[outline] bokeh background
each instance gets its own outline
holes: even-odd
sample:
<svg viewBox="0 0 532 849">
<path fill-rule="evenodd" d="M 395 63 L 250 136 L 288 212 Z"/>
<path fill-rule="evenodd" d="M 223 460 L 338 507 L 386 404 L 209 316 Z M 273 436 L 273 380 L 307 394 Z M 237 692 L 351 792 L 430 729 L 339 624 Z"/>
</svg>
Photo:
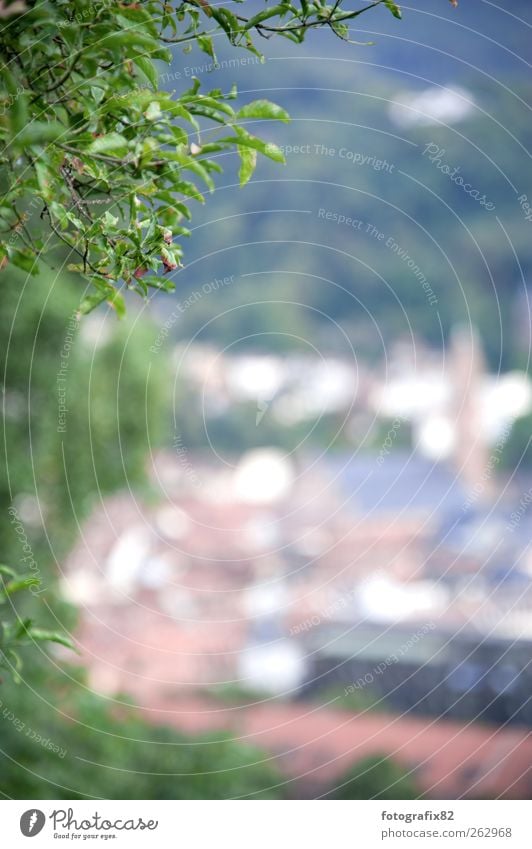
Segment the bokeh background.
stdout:
<svg viewBox="0 0 532 849">
<path fill-rule="evenodd" d="M 5 464 L 0 481 L 3 559 L 38 574 L 44 590 L 32 603 L 40 618 L 72 635 L 79 652 L 35 650 L 26 657 L 18 685 L 7 675 L 0 688 L 0 793 L 13 798 L 529 798 L 532 794 L 532 548 L 532 416 L 530 278 L 532 268 L 531 91 L 530 77 L 532 13 L 527 0 L 451 4 L 428 0 L 403 6 L 402 23 L 380 9 L 361 17 L 353 45 L 318 31 L 301 47 L 264 39 L 264 61 L 220 43 L 216 65 L 200 53 L 176 51 L 172 68 L 160 69 L 164 88 L 181 90 L 196 75 L 205 88 L 238 89 L 241 102 L 265 96 L 289 110 L 290 125 L 249 122 L 285 150 L 286 167 L 261 161 L 252 183 L 240 190 L 232 154 L 218 158 L 225 171 L 205 206 L 196 206 L 175 293 L 130 300 L 122 322 L 104 308 L 78 320 L 79 284 L 58 265 L 38 279 L 6 271 L 1 322 Z"/>
</svg>

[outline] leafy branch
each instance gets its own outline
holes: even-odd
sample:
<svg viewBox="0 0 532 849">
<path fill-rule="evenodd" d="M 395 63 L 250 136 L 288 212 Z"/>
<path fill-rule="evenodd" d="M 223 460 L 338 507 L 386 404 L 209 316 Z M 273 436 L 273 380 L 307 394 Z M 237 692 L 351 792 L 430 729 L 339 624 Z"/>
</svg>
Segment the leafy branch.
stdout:
<svg viewBox="0 0 532 849">
<path fill-rule="evenodd" d="M 288 121 L 286 111 L 266 100 L 257 100 L 239 109 L 232 108 L 237 92 L 201 91 L 198 79 L 180 94 L 159 90 L 157 62 L 172 63 L 167 43 L 196 46 L 215 61 L 214 36 L 224 35 L 232 45 L 260 55 L 252 36 L 270 37 L 276 35 L 301 43 L 309 29 L 326 26 L 342 39 L 349 38 L 349 21 L 382 4 L 397 18 L 401 10 L 392 0 L 375 0 L 354 10 L 345 10 L 343 2 L 264 3 L 265 9 L 249 17 L 234 13 L 231 5 L 211 5 L 207 0 L 119 2 L 108 0 L 40 0 L 31 4 L 4 4 L 0 22 L 0 44 L 5 61 L 0 68 L 0 269 L 12 264 L 37 275 L 44 255 L 61 245 L 71 269 L 93 285 L 79 307 L 83 314 L 106 300 L 121 316 L 125 309 L 123 289 L 133 289 L 145 298 L 150 288 L 172 290 L 171 274 L 183 261 L 182 239 L 187 236 L 192 202 L 205 202 L 205 192 L 214 192 L 214 176 L 222 170 L 216 160 L 223 152 L 236 151 L 240 158 L 239 182 L 244 185 L 253 174 L 259 154 L 280 163 L 285 162 L 280 148 L 248 131 L 249 122 Z"/>
<path fill-rule="evenodd" d="M 19 653 L 19 649 L 38 643 L 57 643 L 74 650 L 72 642 L 63 634 L 45 629 L 36 626 L 31 618 L 21 618 L 15 611 L 12 600 L 14 595 L 23 592 L 33 592 L 40 584 L 39 579 L 32 575 L 19 575 L 11 568 L 0 565 L 0 605 L 5 613 L 0 619 L 0 667 L 10 670 L 16 682 L 20 681 L 20 674 L 22 667 L 22 661 Z"/>
</svg>

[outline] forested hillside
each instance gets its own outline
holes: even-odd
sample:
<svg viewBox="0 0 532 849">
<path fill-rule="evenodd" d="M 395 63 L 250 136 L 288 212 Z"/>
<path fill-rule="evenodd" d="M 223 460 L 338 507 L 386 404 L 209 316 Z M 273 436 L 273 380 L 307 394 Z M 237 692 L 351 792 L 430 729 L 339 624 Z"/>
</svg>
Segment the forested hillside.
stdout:
<svg viewBox="0 0 532 849">
<path fill-rule="evenodd" d="M 218 339 L 237 336 L 243 309 L 217 315 L 235 306 L 259 300 L 304 302 L 306 309 L 271 303 L 245 309 L 247 338 L 241 345 L 296 346 L 295 336 L 317 333 L 322 342 L 337 336 L 330 321 L 339 321 L 361 353 L 371 355 L 381 351 L 381 333 L 389 340 L 412 333 L 440 345 L 454 323 L 473 321 L 480 329 L 493 367 L 521 365 L 528 342 L 528 327 L 515 322 L 527 300 L 525 284 L 530 275 L 532 222 L 524 195 L 530 201 L 531 90 L 525 75 L 528 66 L 511 52 L 527 53 L 532 21 L 528 3 L 513 3 L 511 14 L 523 17 L 519 27 L 506 25 L 505 47 L 497 46 L 497 31 L 510 14 L 489 3 L 461 4 L 459 12 L 434 1 L 405 8 L 402 23 L 378 14 L 364 24 L 372 45 L 345 45 L 326 32 L 310 35 L 303 51 L 265 41 L 266 62 L 243 56 L 240 65 L 219 55 L 217 69 L 193 55 L 176 54 L 173 73 L 185 77 L 196 73 L 204 85 L 225 88 L 236 82 L 243 97 L 265 96 L 280 103 L 293 116 L 290 126 L 257 126 L 285 149 L 288 167 L 261 162 L 252 186 L 240 193 L 228 155 L 223 158 L 226 171 L 207 210 L 196 209 L 184 268 L 176 275 L 178 301 L 208 280 L 235 273 L 239 282 L 199 302 L 179 316 L 179 332 L 196 332 L 206 320 L 217 317 L 199 336 Z M 250 334 L 273 330 L 290 329 L 292 335 L 257 338 Z M 482 35 L 477 33 L 479 12 L 482 17 Z"/>
</svg>

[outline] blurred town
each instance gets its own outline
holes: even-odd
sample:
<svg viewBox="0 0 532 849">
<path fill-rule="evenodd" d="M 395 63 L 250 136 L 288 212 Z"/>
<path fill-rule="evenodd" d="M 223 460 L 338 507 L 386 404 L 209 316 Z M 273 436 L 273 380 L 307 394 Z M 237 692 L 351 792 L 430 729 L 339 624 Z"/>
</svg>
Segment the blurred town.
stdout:
<svg viewBox="0 0 532 849">
<path fill-rule="evenodd" d="M 505 473 L 501 460 L 513 424 L 532 410 L 532 385 L 524 372 L 489 373 L 476 332 L 457 327 L 445 358 L 430 348 L 396 345 L 386 364 L 376 369 L 342 358 L 252 352 L 229 354 L 204 345 L 171 348 L 171 360 L 182 386 L 175 422 L 185 421 L 187 409 L 203 424 L 209 450 L 193 446 L 193 433 L 176 427 L 172 445 L 152 456 L 149 469 L 154 496 L 149 502 L 127 493 L 106 499 L 90 518 L 63 572 L 63 593 L 83 610 L 79 638 L 94 690 L 108 694 L 129 693 L 150 719 L 193 732 L 226 728 L 274 753 L 288 778 L 298 778 L 298 794 L 314 795 L 352 762 L 367 755 L 392 754 L 411 771 L 421 787 L 435 797 L 508 795 L 521 798 L 531 793 L 532 720 L 530 652 L 532 640 L 532 476 Z M 225 417 L 235 417 L 247 435 L 241 453 L 224 451 Z M 293 434 L 291 447 L 276 444 L 286 432 Z"/>
<path fill-rule="evenodd" d="M 119 320 L 107 301 L 80 317 L 79 257 L 72 258 L 58 229 L 58 252 L 37 277 L 25 244 L 25 226 L 44 245 L 50 217 L 30 202 L 7 238 L 19 261 L 4 268 L 0 336 L 5 464 L 0 475 L 2 561 L 40 589 L 14 596 L 21 635 L 32 625 L 52 632 L 60 643 L 21 647 L 21 669 L 10 655 L 0 683 L 0 793 L 8 799 L 513 798 L 532 799 L 532 334 L 530 0 L 496 4 L 426 0 L 405 6 L 402 23 L 382 8 L 354 20 L 351 38 L 336 38 L 327 26 L 296 46 L 285 38 L 259 38 L 264 58 L 215 38 L 216 55 L 173 43 L 171 67 L 162 65 L 159 83 L 169 93 L 221 91 L 229 95 L 237 113 L 256 98 L 274 101 L 291 116 L 291 122 L 245 119 L 249 132 L 282 148 L 286 165 L 259 156 L 252 180 L 241 190 L 242 157 L 216 150 L 217 131 L 176 118 L 197 166 L 176 191 L 192 214 L 174 230 L 184 260 L 164 277 L 164 292 L 150 287 L 145 299 L 125 290 L 126 315 Z M 200 177 L 208 150 L 215 184 L 206 204 L 187 182 Z M 16 103 L 7 91 L 3 110 L 24 126 L 25 93 Z M 120 19 L 141 4 L 102 4 Z M 59 109 L 71 128 L 78 119 L 66 99 Z M 83 19 L 99 15 L 87 2 Z M 155 101 L 144 114 L 158 120 Z M 65 648 L 66 635 L 80 652 Z"/>
</svg>

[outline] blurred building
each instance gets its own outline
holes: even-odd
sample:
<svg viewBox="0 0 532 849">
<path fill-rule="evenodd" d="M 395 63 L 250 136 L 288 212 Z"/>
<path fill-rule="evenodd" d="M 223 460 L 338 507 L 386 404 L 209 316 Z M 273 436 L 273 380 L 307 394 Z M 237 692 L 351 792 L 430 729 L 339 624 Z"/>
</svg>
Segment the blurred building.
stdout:
<svg viewBox="0 0 532 849">
<path fill-rule="evenodd" d="M 524 375 L 488 375 L 476 336 L 456 331 L 444 368 L 429 353 L 420 367 L 399 356 L 386 378 L 332 359 L 318 368 L 306 358 L 216 355 L 209 349 L 192 351 L 184 363 L 188 393 L 207 387 L 204 415 L 217 418 L 243 404 L 258 447 L 222 458 L 189 449 L 181 436 L 154 457 L 150 473 L 158 498 L 147 505 L 125 495 L 106 500 L 87 522 L 79 542 L 64 566 L 63 589 L 83 610 L 78 637 L 94 689 L 108 693 L 130 692 L 147 715 L 190 731 L 228 728 L 273 752 L 290 780 L 298 778 L 298 794 L 319 795 L 352 761 L 370 754 L 388 754 L 405 764 L 430 797 L 530 795 L 532 644 L 532 494 L 519 498 L 497 473 L 509 423 L 529 409 L 530 385 Z M 305 438 L 292 453 L 261 443 L 264 416 L 285 428 L 323 415 L 336 416 L 351 438 L 364 442 L 363 431 L 380 421 L 380 430 L 369 447 L 325 449 Z"/>
<path fill-rule="evenodd" d="M 389 757 L 407 769 L 427 799 L 480 798 L 524 799 L 532 797 L 532 734 L 523 729 L 447 721 L 423 720 L 417 717 L 351 712 L 311 705 L 264 703 L 245 708 L 220 710 L 220 706 L 203 702 L 164 703 L 151 703 L 146 714 L 154 721 L 169 723 L 189 733 L 231 730 L 238 738 L 253 743 L 272 754 L 286 778 L 286 791 L 295 798 L 327 798 L 328 791 L 357 761 L 373 756 Z"/>
<path fill-rule="evenodd" d="M 437 719 L 453 719 L 532 727 L 532 668 L 531 664 L 532 640 L 513 640 L 493 637 L 487 629 L 482 635 L 463 624 L 454 631 L 447 631 L 440 627 L 425 631 L 416 626 L 384 626 L 367 621 L 350 626 L 346 623 L 325 626 L 305 635 L 305 655 L 310 658 L 307 681 L 302 689 L 302 697 L 308 697 L 320 691 L 339 695 L 356 693 L 369 703 L 401 715 L 431 716 Z"/>
</svg>

